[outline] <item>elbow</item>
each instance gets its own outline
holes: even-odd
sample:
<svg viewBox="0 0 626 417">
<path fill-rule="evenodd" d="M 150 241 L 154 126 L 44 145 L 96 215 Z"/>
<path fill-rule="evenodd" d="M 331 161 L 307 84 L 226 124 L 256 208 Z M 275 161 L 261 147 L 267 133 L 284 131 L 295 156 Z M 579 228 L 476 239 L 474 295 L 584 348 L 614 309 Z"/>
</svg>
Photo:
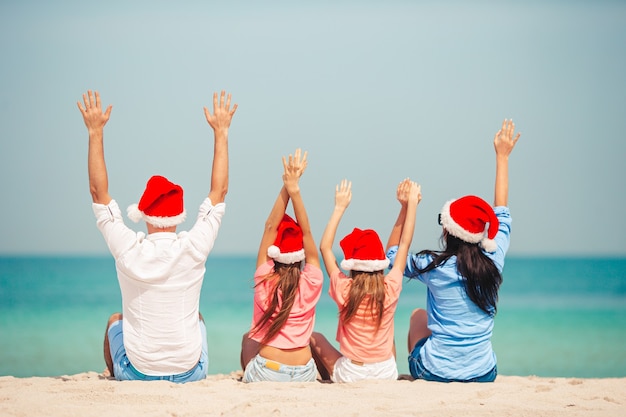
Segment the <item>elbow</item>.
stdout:
<svg viewBox="0 0 626 417">
<path fill-rule="evenodd" d="M 211 203 L 215 205 L 216 204 L 223 203 L 227 194 L 228 190 L 228 185 L 218 187 L 214 188 L 213 187 L 209 193 L 209 197 L 211 201 Z"/>
</svg>

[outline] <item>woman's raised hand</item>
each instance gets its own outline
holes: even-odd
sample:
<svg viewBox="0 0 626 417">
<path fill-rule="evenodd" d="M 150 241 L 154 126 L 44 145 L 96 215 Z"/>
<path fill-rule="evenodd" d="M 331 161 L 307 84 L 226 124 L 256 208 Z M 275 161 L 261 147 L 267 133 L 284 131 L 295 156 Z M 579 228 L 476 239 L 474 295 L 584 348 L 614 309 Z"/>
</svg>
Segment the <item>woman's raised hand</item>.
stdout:
<svg viewBox="0 0 626 417">
<path fill-rule="evenodd" d="M 336 186 L 335 197 L 335 207 L 343 208 L 344 209 L 348 207 L 350 203 L 351 199 L 351 181 L 343 179 L 340 184 Z"/>
<path fill-rule="evenodd" d="M 307 165 L 307 154 L 306 150 L 302 156 L 301 148 L 297 148 L 294 155 L 289 154 L 288 158 L 282 157 L 284 171 L 283 176 L 283 180 L 286 190 L 290 193 L 299 191 L 299 187 L 298 183 L 300 178 L 305 170 Z"/>
</svg>

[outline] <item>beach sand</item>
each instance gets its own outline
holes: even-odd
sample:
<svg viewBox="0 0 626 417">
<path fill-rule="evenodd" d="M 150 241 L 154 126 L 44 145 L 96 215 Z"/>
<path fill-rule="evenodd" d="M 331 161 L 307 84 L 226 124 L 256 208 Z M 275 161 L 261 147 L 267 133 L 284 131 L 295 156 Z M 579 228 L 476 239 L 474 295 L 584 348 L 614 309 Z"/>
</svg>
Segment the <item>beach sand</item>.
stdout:
<svg viewBox="0 0 626 417">
<path fill-rule="evenodd" d="M 9 376 L 0 377 L 0 416 L 14 416 L 169 416 L 176 417 L 209 415 L 222 416 L 342 416 L 587 416 L 626 416 L 626 378 L 587 379 L 571 378 L 549 378 L 513 376 L 498 376 L 495 383 L 437 383 L 422 381 L 367 381 L 350 384 L 304 383 L 265 383 L 245 384 L 240 382 L 241 372 L 235 372 L 229 375 L 210 375 L 205 381 L 182 384 L 163 382 L 117 382 L 94 371 L 69 376 L 16 378 Z"/>
</svg>

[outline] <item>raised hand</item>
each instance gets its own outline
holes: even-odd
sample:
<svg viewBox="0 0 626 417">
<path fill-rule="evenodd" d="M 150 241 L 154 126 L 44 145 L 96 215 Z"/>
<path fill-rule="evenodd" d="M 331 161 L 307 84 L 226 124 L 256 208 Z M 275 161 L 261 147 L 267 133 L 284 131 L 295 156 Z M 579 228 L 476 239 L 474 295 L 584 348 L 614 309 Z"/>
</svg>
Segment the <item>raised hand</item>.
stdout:
<svg viewBox="0 0 626 417">
<path fill-rule="evenodd" d="M 511 153 L 521 134 L 522 133 L 518 133 L 514 136 L 515 125 L 512 120 L 505 119 L 502 124 L 501 129 L 495 134 L 494 141 L 494 147 L 497 155 L 502 156 L 507 156 Z"/>
<path fill-rule="evenodd" d="M 335 197 L 335 207 L 344 209 L 348 207 L 350 203 L 351 199 L 351 181 L 343 179 L 340 184 L 336 186 Z"/>
<path fill-rule="evenodd" d="M 282 157 L 284 170 L 283 177 L 283 182 L 289 194 L 299 191 L 299 187 L 298 183 L 300 178 L 305 170 L 307 165 L 307 157 L 308 153 L 305 151 L 303 156 L 301 149 L 297 148 L 294 155 L 289 154 L 288 158 Z"/>
<path fill-rule="evenodd" d="M 405 206 L 411 201 L 417 204 L 421 201 L 421 186 L 415 182 L 412 181 L 408 178 L 407 178 L 400 182 L 397 188 L 397 198 L 401 205 Z"/>
<path fill-rule="evenodd" d="M 422 197 L 421 192 L 421 185 L 415 182 L 411 181 L 409 181 L 408 186 L 408 201 L 417 205 L 418 204 L 420 203 Z"/>
<path fill-rule="evenodd" d="M 238 105 L 236 104 L 230 109 L 231 101 L 231 94 L 226 95 L 225 91 L 222 89 L 218 103 L 218 93 L 213 93 L 213 114 L 211 114 L 207 107 L 204 107 L 205 118 L 214 131 L 221 131 L 228 130 L 233 116 L 237 109 Z"/>
<path fill-rule="evenodd" d="M 101 130 L 108 121 L 111 113 L 112 107 L 110 104 L 104 113 L 102 111 L 100 96 L 97 91 L 93 92 L 89 89 L 86 94 L 83 95 L 84 108 L 80 101 L 76 103 L 83 117 L 85 125 L 89 131 L 97 130 Z"/>
</svg>

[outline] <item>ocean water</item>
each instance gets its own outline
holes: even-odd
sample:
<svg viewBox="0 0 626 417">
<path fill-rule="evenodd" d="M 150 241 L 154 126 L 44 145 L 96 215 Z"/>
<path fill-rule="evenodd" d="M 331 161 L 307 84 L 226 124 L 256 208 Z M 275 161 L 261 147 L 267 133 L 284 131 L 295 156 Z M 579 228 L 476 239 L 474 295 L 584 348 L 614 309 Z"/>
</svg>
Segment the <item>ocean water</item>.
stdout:
<svg viewBox="0 0 626 417">
<path fill-rule="evenodd" d="M 509 258 L 506 263 L 492 342 L 498 358 L 499 373 L 505 375 L 533 375 L 549 377 L 626 377 L 626 259 L 582 258 Z M 110 314 L 122 308 L 112 257 L 98 257 L 0 257 L 0 374 L 21 377 L 66 375 L 90 371 L 101 372 L 105 366 L 101 355 L 105 325 Z M 249 329 L 252 311 L 252 279 L 255 263 L 254 257 L 211 256 L 208 260 L 200 307 L 206 321 L 209 346 L 209 374 L 227 373 L 239 369 L 239 354 L 242 334 Z M 415 308 L 425 306 L 425 287 L 419 281 L 405 281 L 396 315 L 396 339 L 399 373 L 408 373 L 406 337 L 410 312 Z M 316 329 L 333 341 L 337 323 L 337 309 L 327 293 L 328 280 L 317 308 Z"/>
</svg>

